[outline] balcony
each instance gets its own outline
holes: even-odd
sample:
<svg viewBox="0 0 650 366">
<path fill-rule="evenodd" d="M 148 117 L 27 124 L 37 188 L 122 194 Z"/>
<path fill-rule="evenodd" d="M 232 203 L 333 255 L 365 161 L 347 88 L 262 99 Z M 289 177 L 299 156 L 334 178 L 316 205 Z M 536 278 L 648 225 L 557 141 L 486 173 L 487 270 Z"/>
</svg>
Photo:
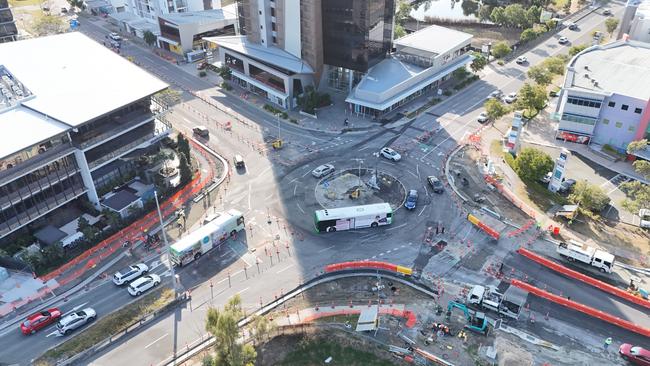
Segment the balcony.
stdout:
<svg viewBox="0 0 650 366">
<path fill-rule="evenodd" d="M 75 149 L 71 144 L 65 143 L 49 149 L 43 153 L 35 156 L 30 159 L 18 164 L 12 168 L 4 170 L 0 172 L 0 187 L 22 176 L 27 174 L 44 165 L 52 161 L 72 153 Z"/>
<path fill-rule="evenodd" d="M 22 227 L 52 211 L 66 203 L 84 194 L 86 190 L 80 182 L 79 184 L 75 184 L 67 189 L 57 194 L 49 196 L 44 200 L 26 210 L 9 216 L 5 222 L 5 217 L 0 216 L 0 238 Z"/>
<path fill-rule="evenodd" d="M 155 115 L 147 108 L 135 110 L 123 115 L 115 117 L 99 123 L 91 130 L 87 132 L 72 135 L 73 144 L 79 148 L 85 150 L 103 141 L 111 139 L 121 135 L 151 120 Z"/>
<path fill-rule="evenodd" d="M 23 186 L 17 191 L 12 192 L 8 195 L 3 195 L 0 201 L 0 210 L 8 208 L 12 204 L 16 204 L 21 201 L 43 191 L 60 182 L 70 177 L 79 172 L 79 168 L 75 168 L 74 170 L 64 171 L 60 171 L 56 173 L 49 174 L 49 175 L 38 180 Z"/>
</svg>

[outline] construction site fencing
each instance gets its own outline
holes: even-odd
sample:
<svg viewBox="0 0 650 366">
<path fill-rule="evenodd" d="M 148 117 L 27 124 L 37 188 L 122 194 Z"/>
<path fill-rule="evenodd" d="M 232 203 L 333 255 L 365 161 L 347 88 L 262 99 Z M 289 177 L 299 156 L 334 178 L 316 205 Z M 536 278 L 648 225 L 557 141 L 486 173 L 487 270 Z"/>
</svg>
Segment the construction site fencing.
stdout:
<svg viewBox="0 0 650 366">
<path fill-rule="evenodd" d="M 386 262 L 374 261 L 354 261 L 352 262 L 345 262 L 327 265 L 325 268 L 325 272 L 331 272 L 352 269 L 373 268 L 385 270 L 398 273 L 409 276 L 412 275 L 412 269 L 407 267 L 402 266 Z"/>
</svg>

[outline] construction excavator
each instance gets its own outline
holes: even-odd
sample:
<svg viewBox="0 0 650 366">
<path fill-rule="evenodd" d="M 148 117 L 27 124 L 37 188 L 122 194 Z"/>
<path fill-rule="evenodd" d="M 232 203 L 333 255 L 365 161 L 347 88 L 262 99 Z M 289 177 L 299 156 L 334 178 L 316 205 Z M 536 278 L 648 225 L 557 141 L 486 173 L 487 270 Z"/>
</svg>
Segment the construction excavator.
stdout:
<svg viewBox="0 0 650 366">
<path fill-rule="evenodd" d="M 488 323 L 484 312 L 472 311 L 472 314 L 465 304 L 460 303 L 453 301 L 449 301 L 448 306 L 447 312 L 446 316 L 448 321 L 451 317 L 453 308 L 460 309 L 464 313 L 467 323 L 464 328 L 480 334 L 487 335 L 488 329 Z"/>
</svg>

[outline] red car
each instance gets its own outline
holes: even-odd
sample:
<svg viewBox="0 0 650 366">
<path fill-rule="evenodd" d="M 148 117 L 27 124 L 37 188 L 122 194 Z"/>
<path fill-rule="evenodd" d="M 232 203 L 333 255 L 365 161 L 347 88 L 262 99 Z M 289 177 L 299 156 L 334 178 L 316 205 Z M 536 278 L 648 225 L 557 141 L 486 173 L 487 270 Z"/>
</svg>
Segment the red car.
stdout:
<svg viewBox="0 0 650 366">
<path fill-rule="evenodd" d="M 633 346 L 630 344 L 625 343 L 620 346 L 619 351 L 622 358 L 635 364 L 645 366 L 650 366 L 650 351 L 638 346 Z"/>
<path fill-rule="evenodd" d="M 57 308 L 52 308 L 47 310 L 39 312 L 28 317 L 21 325 L 21 329 L 22 333 L 26 335 L 33 334 L 37 331 L 45 327 L 58 321 L 61 316 L 61 311 Z"/>
</svg>

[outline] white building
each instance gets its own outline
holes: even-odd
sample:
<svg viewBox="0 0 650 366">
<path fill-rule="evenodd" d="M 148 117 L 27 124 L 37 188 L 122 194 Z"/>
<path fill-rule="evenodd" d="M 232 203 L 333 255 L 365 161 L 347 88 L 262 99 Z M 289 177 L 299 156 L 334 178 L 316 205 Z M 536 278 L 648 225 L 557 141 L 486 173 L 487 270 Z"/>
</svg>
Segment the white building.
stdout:
<svg viewBox="0 0 650 366">
<path fill-rule="evenodd" d="M 650 0 L 628 0 L 621 21 L 621 26 L 618 34 L 617 39 L 621 39 L 626 33 L 629 37 L 629 39 L 642 42 L 650 43 Z"/>
</svg>

